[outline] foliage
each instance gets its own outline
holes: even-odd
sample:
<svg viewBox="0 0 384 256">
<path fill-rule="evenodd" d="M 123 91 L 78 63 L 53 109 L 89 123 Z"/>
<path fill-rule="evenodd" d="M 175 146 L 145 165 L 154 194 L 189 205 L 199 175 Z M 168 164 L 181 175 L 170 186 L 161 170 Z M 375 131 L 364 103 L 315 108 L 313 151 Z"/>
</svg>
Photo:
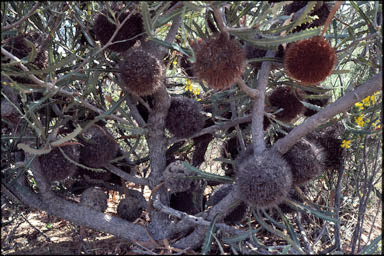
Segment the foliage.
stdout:
<svg viewBox="0 0 384 256">
<path fill-rule="evenodd" d="M 284 14 L 282 10 L 289 2 L 260 1 L 220 2 L 193 1 L 187 2 L 170 1 L 128 2 L 40 2 L 34 11 L 35 2 L 6 1 L 1 3 L 2 44 L 1 69 L 1 115 L 2 119 L 1 160 L 2 187 L 7 188 L 6 206 L 16 209 L 10 194 L 18 180 L 22 180 L 32 194 L 44 197 L 31 163 L 42 154 L 46 156 L 55 147 L 84 144 L 87 129 L 96 124 L 107 130 L 120 147 L 116 157 L 108 163 L 123 172 L 127 180 L 152 191 L 153 198 L 146 198 L 151 206 L 145 210 L 150 217 L 156 192 L 161 190 L 161 179 L 157 180 L 151 176 L 159 166 L 151 166 L 160 144 L 164 146 L 164 166 L 178 160 L 184 161 L 188 169 L 198 174 L 188 178 L 199 179 L 206 193 L 197 195 L 207 199 L 219 183 L 231 183 L 233 179 L 220 175 L 225 172 L 218 166 L 218 173 L 210 173 L 210 167 L 226 163 L 237 167 L 236 156 L 253 142 L 251 120 L 235 123 L 235 120 L 247 117 L 252 113 L 253 99 L 243 90 L 234 85 L 222 91 L 209 88 L 205 82 L 187 72 L 182 63 L 191 66 L 196 62 L 196 47 L 213 36 L 221 29 L 212 8 L 221 11 L 231 39 L 239 44 L 277 51 L 279 46 L 319 36 L 321 26 L 298 31 L 294 29 L 319 19 L 312 11 L 317 7 L 312 2 L 295 17 Z M 216 215 L 204 222 L 207 228 L 198 247 L 205 253 L 257 253 L 268 254 L 283 253 L 381 253 L 380 237 L 373 225 L 381 217 L 382 185 L 382 92 L 378 92 L 363 99 L 325 124 L 323 128 L 337 121 L 342 124 L 344 131 L 337 146 L 343 149 L 342 166 L 337 170 L 324 168 L 322 174 L 298 190 L 304 202 L 292 199 L 284 202 L 295 211 L 286 213 L 278 207 L 253 210 L 241 224 L 233 227 L 245 233 L 230 233 Z M 249 64 L 253 62 L 272 61 L 274 66 L 269 76 L 266 95 L 283 86 L 291 87 L 302 104 L 315 113 L 325 108 L 310 101 L 330 97 L 329 105 L 382 71 L 382 3 L 373 1 L 361 2 L 345 2 L 337 12 L 324 36 L 336 51 L 337 63 L 332 73 L 318 86 L 309 87 L 289 77 L 283 67 L 282 57 L 267 57 L 248 59 L 242 78 L 250 89 L 254 89 L 261 74 Z M 96 17 L 102 13 L 108 13 L 104 18 L 118 27 L 126 20 L 128 11 L 140 14 L 144 31 L 127 39 L 117 37 L 122 41 L 136 41 L 135 46 L 149 52 L 152 46 L 164 50 L 165 55 L 157 56 L 165 70 L 156 80 L 156 86 L 165 88 L 166 97 L 184 96 L 201 105 L 205 120 L 204 129 L 185 136 L 175 137 L 165 129 L 164 141 L 150 140 L 158 135 L 157 125 L 162 123 L 155 118 L 156 111 L 163 111 L 152 93 L 135 95 L 121 89 L 121 62 L 130 62 L 126 54 L 108 50 L 111 42 L 103 40 L 102 45 L 96 38 L 93 27 Z M 79 183 L 102 186 L 106 190 L 112 187 L 121 193 L 127 192 L 118 174 L 107 165 L 92 168 L 63 154 L 66 160 L 96 175 L 88 180 L 80 171 L 63 181 L 53 183 L 54 193 L 65 199 L 75 195 L 74 184 Z M 301 114 L 293 120 L 283 121 L 278 116 L 284 109 L 273 107 L 266 96 L 266 116 L 271 124 L 264 134 L 267 144 L 272 145 L 294 127 L 303 124 L 308 117 Z M 198 166 L 190 166 L 197 145 L 198 137 L 205 128 L 213 135 L 203 150 L 205 162 Z M 26 35 L 26 40 L 18 44 L 25 48 L 19 58 L 24 67 L 4 54 L 3 49 L 11 52 L 11 37 Z M 216 147 L 234 137 L 238 139 L 238 146 L 223 154 Z M 168 35 L 178 17 L 182 20 L 173 41 L 169 42 Z M 21 216 L 15 209 L 11 222 L 2 222 L 2 229 Z M 28 17 L 16 26 L 8 27 L 24 17 Z M 49 65 L 40 66 L 45 56 Z M 101 146 L 95 156 L 107 148 Z M 216 69 L 212 76 L 221 78 Z M 38 39 L 30 36 L 37 31 Z M 188 232 L 182 232 L 181 242 Z M 198 219 L 209 215 L 197 214 Z M 150 54 L 161 54 L 160 49 Z M 155 247 L 154 252 L 161 250 Z"/>
</svg>

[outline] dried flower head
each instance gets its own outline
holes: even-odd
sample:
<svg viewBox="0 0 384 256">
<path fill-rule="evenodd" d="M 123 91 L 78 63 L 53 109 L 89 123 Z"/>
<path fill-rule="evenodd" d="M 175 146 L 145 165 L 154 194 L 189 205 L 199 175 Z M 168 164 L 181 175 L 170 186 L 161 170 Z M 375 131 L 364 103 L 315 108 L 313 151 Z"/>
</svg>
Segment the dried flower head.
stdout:
<svg viewBox="0 0 384 256">
<path fill-rule="evenodd" d="M 204 197 L 203 196 L 204 190 L 206 186 L 201 182 L 196 182 L 192 184 L 188 190 L 181 192 L 172 193 L 170 197 L 170 206 L 175 209 L 181 211 L 185 212 L 188 214 L 193 215 L 198 213 L 202 211 L 203 201 Z"/>
<path fill-rule="evenodd" d="M 189 98 L 183 97 L 174 97 L 171 99 L 171 103 L 166 120 L 166 128 L 174 135 L 179 138 L 185 138 L 190 136 L 199 131 L 203 128 L 205 121 L 203 114 L 201 114 L 202 107 L 199 103 Z"/>
<path fill-rule="evenodd" d="M 235 192 L 238 198 L 254 208 L 270 208 L 278 205 L 286 198 L 292 185 L 292 177 L 291 168 L 279 153 L 273 150 L 268 149 L 259 155 L 255 155 L 251 154 L 240 162 L 239 162 L 236 174 Z"/>
<path fill-rule="evenodd" d="M 59 149 L 60 148 L 54 148 L 50 153 L 42 155 L 39 158 L 42 173 L 43 173 L 49 182 L 56 181 L 60 181 L 72 175 L 76 172 L 77 166 L 71 162 L 67 160 Z M 77 163 L 79 160 L 80 151 L 79 149 L 79 145 L 71 145 L 67 146 L 60 147 L 68 157 Z"/>
<path fill-rule="evenodd" d="M 236 207 L 232 209 L 224 219 L 224 222 L 228 224 L 236 224 L 242 221 L 245 217 L 247 213 L 247 211 L 248 205 L 243 202 Z M 213 206 L 220 202 L 220 201 L 232 191 L 233 187 L 233 185 L 229 184 L 224 184 L 226 185 L 222 185 L 218 186 L 212 194 L 207 202 L 207 206 Z"/>
<path fill-rule="evenodd" d="M 142 19 L 139 14 L 133 14 L 124 24 L 119 31 L 112 42 L 126 40 L 128 41 L 116 43 L 108 47 L 109 50 L 119 52 L 123 52 L 127 50 L 133 46 L 137 40 L 141 39 L 143 36 L 136 36 L 144 32 Z M 105 14 L 100 14 L 96 17 L 93 29 L 96 35 L 96 38 L 104 45 L 108 42 L 114 33 L 116 29 L 116 25 L 110 22 Z M 123 12 L 118 18 L 119 22 L 122 22 L 129 14 L 129 12 Z M 121 10 L 117 9 L 114 15 L 118 15 Z M 110 19 L 113 18 L 108 14 Z"/>
<path fill-rule="evenodd" d="M 320 163 L 323 158 L 323 150 L 308 141 L 304 139 L 300 139 L 284 156 L 284 157 L 291 167 L 293 180 L 293 184 L 298 185 L 305 183 L 315 178 L 321 174 L 322 170 Z"/>
<path fill-rule="evenodd" d="M 107 208 L 107 202 L 108 198 L 103 189 L 98 187 L 92 187 L 87 189 L 82 193 L 80 201 L 81 204 L 90 208 L 95 209 L 93 210 L 104 212 Z"/>
<path fill-rule="evenodd" d="M 273 91 L 269 97 L 269 101 L 271 105 L 275 107 L 282 108 L 283 110 L 275 115 L 277 119 L 286 122 L 290 122 L 301 113 L 303 112 L 304 108 L 303 104 L 300 102 L 293 91 L 293 89 L 289 87 L 278 87 Z"/>
<path fill-rule="evenodd" d="M 244 71 L 246 58 L 245 53 L 240 43 L 232 39 L 227 38 L 222 32 L 204 42 L 199 43 L 198 45 L 193 47 L 195 52 L 196 61 L 193 65 L 193 73 L 200 79 L 206 81 L 209 87 L 216 89 L 228 89 L 233 85 L 236 79 L 240 77 Z"/>
<path fill-rule="evenodd" d="M 284 67 L 289 77 L 300 81 L 303 85 L 315 85 L 325 80 L 327 76 L 331 74 L 335 66 L 337 57 L 335 51 L 331 46 L 327 40 L 319 36 L 317 36 L 312 38 L 296 42 L 289 45 L 285 51 L 284 60 Z"/>
<path fill-rule="evenodd" d="M 141 96 L 150 95 L 160 88 L 162 84 L 162 80 L 164 72 L 163 67 L 160 62 L 156 57 L 149 53 L 139 48 L 134 48 L 129 51 L 125 54 L 124 59 L 120 64 L 119 68 L 121 73 L 120 75 L 121 81 L 120 86 L 131 93 Z"/>
<path fill-rule="evenodd" d="M 85 145 L 81 148 L 80 159 L 81 163 L 87 166 L 97 168 L 102 167 L 115 157 L 119 149 L 119 145 L 115 141 L 111 134 L 109 133 L 107 129 L 97 125 L 93 125 L 93 126 L 87 129 L 82 135 L 86 138 L 81 143 Z"/>
</svg>

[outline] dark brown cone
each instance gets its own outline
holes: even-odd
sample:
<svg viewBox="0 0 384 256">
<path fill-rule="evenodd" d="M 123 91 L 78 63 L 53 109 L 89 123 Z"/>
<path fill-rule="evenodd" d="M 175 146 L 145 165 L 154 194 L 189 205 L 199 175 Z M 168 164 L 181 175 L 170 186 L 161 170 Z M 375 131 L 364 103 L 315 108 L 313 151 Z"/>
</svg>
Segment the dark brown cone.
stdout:
<svg viewBox="0 0 384 256">
<path fill-rule="evenodd" d="M 282 121 L 285 122 L 289 122 L 296 118 L 299 114 L 303 112 L 304 108 L 303 104 L 299 101 L 290 87 L 277 87 L 272 93 L 269 97 L 269 101 L 272 106 L 279 108 L 283 108 L 283 110 L 275 115 L 277 119 Z"/>
<path fill-rule="evenodd" d="M 230 88 L 235 82 L 237 78 L 241 77 L 242 73 L 244 72 L 246 56 L 244 51 L 240 44 L 237 41 L 227 38 L 222 32 L 206 41 L 198 44 L 200 45 L 192 47 L 195 51 L 196 61 L 193 65 L 193 73 L 200 79 L 206 81 L 209 87 L 220 90 Z"/>
<path fill-rule="evenodd" d="M 334 49 L 330 46 L 329 42 L 320 36 L 317 36 L 309 39 L 299 41 L 288 46 L 285 52 L 284 59 L 284 68 L 288 76 L 299 81 L 304 85 L 316 85 L 325 80 L 327 76 L 331 74 L 335 66 L 337 57 Z"/>
</svg>

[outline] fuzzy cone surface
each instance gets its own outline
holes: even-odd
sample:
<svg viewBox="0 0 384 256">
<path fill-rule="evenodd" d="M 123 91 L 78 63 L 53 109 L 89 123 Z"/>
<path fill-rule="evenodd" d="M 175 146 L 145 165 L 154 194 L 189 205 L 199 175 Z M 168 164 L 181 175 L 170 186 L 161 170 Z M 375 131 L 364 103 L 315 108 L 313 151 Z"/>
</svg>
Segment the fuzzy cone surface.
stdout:
<svg viewBox="0 0 384 256">
<path fill-rule="evenodd" d="M 127 41 L 114 44 L 108 47 L 109 50 L 119 52 L 123 52 L 127 50 L 133 46 L 137 40 L 141 39 L 143 36 L 139 36 L 133 39 L 132 38 L 144 32 L 143 24 L 141 16 L 138 14 L 134 14 L 126 21 L 117 34 L 112 42 L 124 40 L 132 39 Z M 100 40 L 101 44 L 104 45 L 108 42 L 114 33 L 116 29 L 116 25 L 110 22 L 107 17 L 103 14 L 99 14 L 96 18 L 94 24 L 93 31 L 95 32 L 97 40 Z M 121 22 L 130 14 L 127 12 L 123 12 L 119 17 L 119 22 Z M 119 14 L 120 10 L 115 12 L 115 16 Z"/>
<path fill-rule="evenodd" d="M 160 62 L 156 57 L 145 51 L 139 48 L 135 48 L 127 52 L 124 57 L 124 60 L 120 63 L 119 68 L 121 73 L 120 76 L 122 83 L 119 83 L 121 87 L 131 93 L 141 96 L 151 95 L 152 94 L 161 87 L 164 71 L 162 66 Z"/>
<path fill-rule="evenodd" d="M 228 224 L 237 224 L 241 222 L 245 217 L 247 213 L 247 209 L 248 205 L 243 202 L 241 204 L 236 207 L 224 218 L 224 222 Z M 217 187 L 207 202 L 207 206 L 213 206 L 220 202 L 220 201 L 232 191 L 233 187 L 233 185 L 229 184 L 225 184 Z"/>
<path fill-rule="evenodd" d="M 203 109 L 199 103 L 192 99 L 184 97 L 171 97 L 171 103 L 166 120 L 166 128 L 173 134 L 178 138 L 185 138 L 190 136 L 199 131 L 204 127 L 205 121 L 204 115 L 199 112 Z"/>
<path fill-rule="evenodd" d="M 287 87 L 279 87 L 274 90 L 269 97 L 269 102 L 270 100 L 271 105 L 279 108 L 283 108 L 283 110 L 275 115 L 277 119 L 282 121 L 285 122 L 289 122 L 293 120 L 298 115 L 303 112 L 304 108 L 303 104 L 298 100 L 291 88 Z"/>
<path fill-rule="evenodd" d="M 126 198 L 121 200 L 117 208 L 117 214 L 122 218 L 131 222 L 135 221 L 138 217 L 139 218 L 143 210 L 142 206 L 141 208 L 141 203 L 139 199 L 133 196 L 129 196 Z"/>
<path fill-rule="evenodd" d="M 72 175 L 76 172 L 77 166 L 72 163 L 66 159 L 58 148 L 54 148 L 50 153 L 42 155 L 38 158 L 40 163 L 42 172 L 45 176 L 49 182 L 56 181 L 60 181 Z M 68 157 L 76 162 L 80 161 L 79 160 L 79 145 L 73 145 L 69 146 L 65 146 L 61 147 L 61 148 Z"/>
<path fill-rule="evenodd" d="M 289 45 L 285 51 L 284 60 L 284 68 L 288 76 L 299 81 L 305 85 L 316 85 L 325 80 L 327 76 L 331 74 L 334 68 L 337 59 L 335 51 L 331 46 L 327 40 L 319 36 L 317 36 L 312 38 L 296 42 Z"/>
<path fill-rule="evenodd" d="M 204 42 L 199 43 L 193 47 L 195 53 L 196 61 L 193 65 L 193 74 L 202 80 L 206 81 L 209 87 L 220 90 L 230 88 L 235 83 L 236 79 L 240 77 L 244 71 L 245 67 L 246 54 L 239 42 L 227 38 L 224 34 L 220 33 Z"/>
<path fill-rule="evenodd" d="M 102 167 L 115 157 L 119 149 L 119 145 L 115 141 L 111 134 L 107 130 L 107 129 L 97 125 L 94 125 L 85 131 L 83 136 L 87 139 L 81 142 L 85 145 L 81 149 L 80 159 L 83 164 L 90 167 L 97 168 Z"/>
<path fill-rule="evenodd" d="M 270 149 L 266 149 L 261 155 L 255 155 L 251 154 L 239 163 L 236 175 L 235 192 L 238 198 L 246 203 L 250 206 L 256 208 L 272 208 L 283 202 L 290 190 L 292 185 L 292 177 L 291 168 L 279 153 Z"/>
<path fill-rule="evenodd" d="M 298 185 L 303 184 L 315 178 L 321 174 L 322 170 L 320 163 L 323 158 L 323 153 L 321 148 L 317 147 L 313 144 L 304 139 L 300 139 L 284 156 L 284 157 L 291 166 L 293 180 L 293 184 Z"/>
<path fill-rule="evenodd" d="M 108 198 L 106 194 L 105 195 L 104 190 L 98 187 L 92 187 L 87 189 L 82 193 L 80 201 L 81 204 L 97 211 L 104 212 L 107 208 L 107 202 Z"/>
</svg>

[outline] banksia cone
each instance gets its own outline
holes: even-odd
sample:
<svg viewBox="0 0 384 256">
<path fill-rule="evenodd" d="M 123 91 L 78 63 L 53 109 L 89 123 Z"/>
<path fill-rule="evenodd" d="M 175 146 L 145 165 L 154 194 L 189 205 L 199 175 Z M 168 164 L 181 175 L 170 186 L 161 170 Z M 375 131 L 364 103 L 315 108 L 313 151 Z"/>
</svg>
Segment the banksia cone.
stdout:
<svg viewBox="0 0 384 256">
<path fill-rule="evenodd" d="M 302 139 L 297 142 L 284 156 L 284 157 L 291 167 L 292 172 L 293 184 L 298 185 L 305 183 L 315 178 L 321 174 L 322 170 L 320 163 L 323 159 L 323 154 L 322 150 L 306 140 Z"/>
<path fill-rule="evenodd" d="M 237 78 L 241 77 L 242 73 L 244 72 L 246 56 L 244 51 L 240 44 L 237 41 L 227 38 L 222 32 L 206 41 L 198 44 L 199 45 L 193 47 L 195 52 L 196 61 L 193 65 L 193 72 L 198 78 L 207 82 L 208 86 L 214 89 L 227 89 L 232 86 Z"/>
<path fill-rule="evenodd" d="M 103 128 L 97 125 L 94 125 L 85 131 L 83 135 L 86 139 L 80 142 L 85 145 L 81 149 L 80 160 L 84 165 L 95 168 L 99 168 L 102 167 L 115 157 L 119 149 L 119 145 L 115 141 L 111 134 L 107 130 L 106 128 Z"/>
<path fill-rule="evenodd" d="M 140 193 L 136 193 L 136 191 L 131 190 L 130 193 L 126 194 L 126 198 L 121 200 L 117 208 L 117 214 L 122 218 L 131 222 L 135 221 L 136 219 L 140 217 L 141 214 L 145 207 L 144 205 L 145 201 L 144 197 Z"/>
<path fill-rule="evenodd" d="M 171 103 L 166 120 L 166 128 L 174 135 L 179 138 L 185 138 L 190 136 L 199 131 L 203 128 L 205 121 L 204 115 L 200 113 L 202 109 L 201 105 L 197 102 L 189 98 L 183 97 L 175 97 L 171 99 Z"/>
<path fill-rule="evenodd" d="M 275 115 L 277 119 L 282 121 L 285 122 L 289 122 L 293 120 L 298 115 L 303 112 L 304 108 L 303 104 L 298 100 L 291 88 L 287 87 L 279 87 L 274 90 L 269 97 L 269 101 L 272 106 L 280 108 L 283 108 L 283 110 Z"/>
<path fill-rule="evenodd" d="M 72 175 L 76 172 L 77 166 L 66 159 L 58 148 L 54 148 L 50 153 L 39 156 L 39 161 L 41 166 L 41 170 L 49 182 L 65 180 L 64 179 Z M 69 145 L 71 146 L 66 146 L 60 147 L 68 157 L 77 163 L 79 160 L 79 145 Z"/>
<path fill-rule="evenodd" d="M 228 224 L 236 224 L 242 221 L 245 217 L 247 213 L 247 209 L 248 207 L 243 201 L 242 203 L 236 207 L 224 218 L 224 222 Z M 226 185 L 221 185 L 217 187 L 207 202 L 207 206 L 213 206 L 220 202 L 220 201 L 232 191 L 233 187 L 233 185 L 229 184 L 224 184 Z"/>
<path fill-rule="evenodd" d="M 80 203 L 83 205 L 98 211 L 104 212 L 107 208 L 107 202 L 108 198 L 107 196 L 104 192 L 104 190 L 98 187 L 93 187 L 87 189 L 82 193 Z"/>
<path fill-rule="evenodd" d="M 112 45 L 108 47 L 109 50 L 119 52 L 123 52 L 127 50 L 133 46 L 137 40 L 141 39 L 143 36 L 134 37 L 144 32 L 142 19 L 139 14 L 134 14 L 126 21 L 117 34 L 112 42 L 130 39 L 128 41 L 117 43 Z M 96 38 L 104 45 L 108 42 L 114 33 L 116 29 L 116 25 L 110 22 L 104 14 L 100 14 L 96 17 L 93 29 L 96 35 Z M 129 14 L 129 12 L 123 12 L 119 17 L 119 22 L 122 22 Z M 115 11 L 115 15 L 119 14 L 120 10 Z M 131 38 L 136 37 L 133 39 Z"/>
<path fill-rule="evenodd" d="M 124 60 L 120 63 L 119 68 L 121 73 L 120 75 L 121 81 L 120 86 L 124 89 L 131 93 L 141 96 L 150 95 L 160 88 L 162 84 L 162 80 L 164 73 L 163 67 L 160 62 L 156 57 L 145 51 L 139 48 L 129 50 L 124 57 Z"/>
<path fill-rule="evenodd" d="M 279 153 L 273 150 L 268 149 L 259 155 L 251 155 L 238 164 L 238 169 L 236 175 L 235 192 L 238 198 L 254 208 L 270 208 L 278 205 L 286 198 L 292 185 L 292 175 L 290 166 L 282 157 Z"/>
<path fill-rule="evenodd" d="M 325 80 L 327 76 L 331 74 L 335 66 L 337 57 L 335 51 L 331 46 L 327 40 L 319 36 L 317 36 L 312 38 L 296 42 L 289 45 L 285 51 L 284 60 L 284 69 L 291 78 L 298 80 L 305 85 L 315 85 Z"/>
<path fill-rule="evenodd" d="M 182 161 L 177 161 L 170 163 L 164 171 L 163 176 L 165 180 L 165 187 L 169 189 L 171 193 L 182 192 L 189 190 L 193 184 L 199 182 L 195 179 L 191 179 L 190 177 L 192 176 L 196 176 L 188 169 L 187 168 Z"/>
</svg>

